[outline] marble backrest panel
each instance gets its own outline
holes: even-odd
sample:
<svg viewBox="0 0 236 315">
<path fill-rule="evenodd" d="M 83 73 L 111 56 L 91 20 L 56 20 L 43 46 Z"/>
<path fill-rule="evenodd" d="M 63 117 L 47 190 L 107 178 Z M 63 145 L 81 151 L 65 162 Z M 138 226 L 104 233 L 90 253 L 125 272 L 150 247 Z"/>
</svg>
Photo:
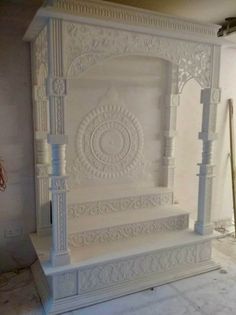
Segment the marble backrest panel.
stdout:
<svg viewBox="0 0 236 315">
<path fill-rule="evenodd" d="M 106 189 L 111 190 L 116 189 L 121 186 L 128 189 L 136 187 L 155 187 L 161 185 L 161 167 L 163 151 L 163 124 L 164 110 L 163 97 L 165 93 L 167 62 L 157 58 L 134 56 L 127 56 L 116 58 L 97 64 L 79 78 L 73 78 L 68 81 L 68 94 L 66 101 L 65 125 L 69 139 L 67 150 L 67 172 L 69 176 L 69 186 L 72 194 L 78 190 L 97 189 L 97 191 Z"/>
</svg>

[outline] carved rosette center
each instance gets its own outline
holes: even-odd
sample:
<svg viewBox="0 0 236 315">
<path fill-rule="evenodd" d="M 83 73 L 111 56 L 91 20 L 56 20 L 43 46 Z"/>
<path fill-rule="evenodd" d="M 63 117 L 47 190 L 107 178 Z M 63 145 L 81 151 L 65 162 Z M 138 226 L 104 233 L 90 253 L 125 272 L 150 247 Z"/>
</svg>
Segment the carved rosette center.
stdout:
<svg viewBox="0 0 236 315">
<path fill-rule="evenodd" d="M 78 129 L 77 136 L 77 153 L 83 165 L 90 174 L 97 177 L 106 178 L 112 178 L 121 176 L 127 173 L 136 167 L 142 155 L 143 143 L 143 134 L 141 126 L 137 119 L 127 110 L 119 106 L 111 105 L 105 105 L 91 111 L 82 122 Z"/>
</svg>

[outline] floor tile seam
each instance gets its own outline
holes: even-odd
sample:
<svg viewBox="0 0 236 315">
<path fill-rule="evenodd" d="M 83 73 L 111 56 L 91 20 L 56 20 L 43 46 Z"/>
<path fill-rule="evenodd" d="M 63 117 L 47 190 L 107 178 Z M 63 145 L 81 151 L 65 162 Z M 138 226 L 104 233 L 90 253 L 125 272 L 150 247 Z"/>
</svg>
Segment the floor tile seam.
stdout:
<svg viewBox="0 0 236 315">
<path fill-rule="evenodd" d="M 125 315 L 127 313 L 129 314 L 137 311 L 154 305 L 160 303 L 167 301 L 176 297 L 178 297 L 178 296 L 174 294 L 175 295 L 171 295 L 165 298 L 159 299 L 158 301 L 154 299 L 152 300 L 147 301 L 143 304 L 135 307 L 132 306 L 126 309 L 125 311 L 123 310 L 110 314 L 108 315 Z M 154 291 L 155 293 L 155 289 L 154 287 Z M 136 314 L 135 312 L 134 315 Z M 154 295 L 153 297 L 155 297 Z"/>
<path fill-rule="evenodd" d="M 199 312 L 203 315 L 210 315 L 204 311 L 205 310 L 200 309 L 200 307 L 193 301 L 185 295 L 186 291 L 182 291 L 175 287 L 174 284 L 170 284 L 171 287 L 177 292 L 178 292 L 180 297 L 181 297 L 194 308 L 194 310 L 198 311 Z"/>
</svg>

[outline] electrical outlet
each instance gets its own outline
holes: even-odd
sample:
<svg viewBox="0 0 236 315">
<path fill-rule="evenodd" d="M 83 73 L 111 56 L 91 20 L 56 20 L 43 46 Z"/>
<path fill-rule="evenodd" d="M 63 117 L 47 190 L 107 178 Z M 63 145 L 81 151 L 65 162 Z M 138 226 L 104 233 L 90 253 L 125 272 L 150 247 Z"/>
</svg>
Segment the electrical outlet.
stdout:
<svg viewBox="0 0 236 315">
<path fill-rule="evenodd" d="M 16 226 L 9 226 L 4 230 L 4 234 L 5 238 L 14 238 L 19 236 L 23 234 L 23 230 L 22 226 L 18 226 L 20 225 Z"/>
</svg>

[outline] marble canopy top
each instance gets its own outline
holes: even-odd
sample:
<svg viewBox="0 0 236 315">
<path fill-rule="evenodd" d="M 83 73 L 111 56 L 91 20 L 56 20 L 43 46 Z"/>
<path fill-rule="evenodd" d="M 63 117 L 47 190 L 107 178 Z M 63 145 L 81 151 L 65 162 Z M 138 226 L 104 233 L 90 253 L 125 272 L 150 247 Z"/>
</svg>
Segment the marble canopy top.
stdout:
<svg viewBox="0 0 236 315">
<path fill-rule="evenodd" d="M 151 34 L 207 43 L 217 44 L 221 45 L 224 40 L 217 38 L 217 32 L 220 27 L 219 25 L 202 23 L 186 19 L 182 19 L 147 10 L 142 9 L 99 0 L 47 0 L 41 8 L 37 12 L 34 18 L 25 34 L 24 39 L 30 41 L 35 38 L 50 17 L 55 18 L 82 23 L 104 26 Z"/>
</svg>

